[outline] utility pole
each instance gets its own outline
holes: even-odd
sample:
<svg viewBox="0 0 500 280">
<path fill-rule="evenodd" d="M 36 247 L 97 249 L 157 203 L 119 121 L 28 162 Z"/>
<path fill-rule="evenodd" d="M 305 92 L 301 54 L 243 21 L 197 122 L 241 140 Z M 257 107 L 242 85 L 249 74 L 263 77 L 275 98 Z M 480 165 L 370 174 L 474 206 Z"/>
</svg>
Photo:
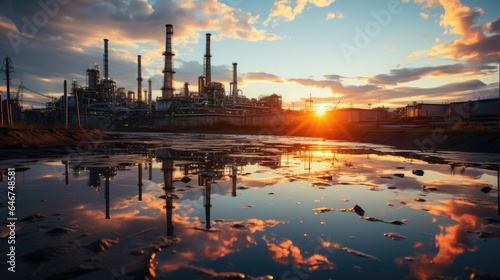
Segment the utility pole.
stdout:
<svg viewBox="0 0 500 280">
<path fill-rule="evenodd" d="M 6 72 L 6 77 L 7 97 L 6 103 L 7 123 L 7 127 L 12 127 L 12 112 L 10 109 L 11 100 L 10 91 L 10 75 L 13 71 L 13 69 L 11 61 L 9 56 L 6 56 L 5 61 L 5 70 L 1 69 Z"/>
<path fill-rule="evenodd" d="M 0 127 L 3 127 L 4 123 L 3 114 L 3 110 L 2 97 L 0 93 Z"/>
</svg>

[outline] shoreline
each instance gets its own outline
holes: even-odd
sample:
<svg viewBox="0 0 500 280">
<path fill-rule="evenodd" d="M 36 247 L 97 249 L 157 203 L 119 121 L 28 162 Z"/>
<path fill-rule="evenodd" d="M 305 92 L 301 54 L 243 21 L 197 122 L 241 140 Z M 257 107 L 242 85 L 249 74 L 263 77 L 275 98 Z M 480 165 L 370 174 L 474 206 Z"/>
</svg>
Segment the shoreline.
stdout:
<svg viewBox="0 0 500 280">
<path fill-rule="evenodd" d="M 282 133 L 270 134 L 266 128 L 252 127 L 243 129 L 237 127 L 215 128 L 211 127 L 200 129 L 180 129 L 165 131 L 153 131 L 149 130 L 137 131 L 114 131 L 110 133 L 96 129 L 91 130 L 59 129 L 14 129 L 0 128 L 0 153 L 4 154 L 7 150 L 15 150 L 19 153 L 27 152 L 39 149 L 61 149 L 78 146 L 80 148 L 105 142 L 107 147 L 114 144 L 109 141 L 116 140 L 116 146 L 127 142 L 126 133 L 141 132 L 157 132 L 174 133 L 219 134 L 260 135 L 318 137 L 323 139 L 376 144 L 391 146 L 396 149 L 424 151 L 446 151 L 492 153 L 500 153 L 500 132 L 493 130 L 447 130 L 437 129 L 431 130 L 385 129 L 374 130 L 348 129 L 340 129 L 336 131 L 323 131 L 319 133 L 307 133 L 299 130 L 289 131 Z"/>
</svg>

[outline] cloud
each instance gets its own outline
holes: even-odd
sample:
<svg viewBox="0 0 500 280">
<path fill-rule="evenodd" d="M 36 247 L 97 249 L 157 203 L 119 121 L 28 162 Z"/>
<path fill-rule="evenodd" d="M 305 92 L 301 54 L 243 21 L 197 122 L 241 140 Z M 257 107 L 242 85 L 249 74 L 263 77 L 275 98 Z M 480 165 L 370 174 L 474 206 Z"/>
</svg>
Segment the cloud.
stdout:
<svg viewBox="0 0 500 280">
<path fill-rule="evenodd" d="M 377 86 L 369 84 L 359 86 L 355 85 L 343 85 L 340 81 L 332 80 L 320 80 L 308 79 L 297 78 L 293 79 L 288 79 L 289 82 L 293 82 L 301 85 L 314 87 L 319 88 L 325 88 L 329 89 L 332 93 L 337 94 L 362 94 L 379 89 Z"/>
<path fill-rule="evenodd" d="M 295 0 L 295 8 L 290 5 L 291 0 L 276 0 L 270 10 L 270 13 L 267 19 L 263 23 L 266 27 L 270 22 L 274 25 L 278 24 L 280 20 L 288 21 L 293 21 L 296 17 L 302 13 L 308 3 L 318 7 L 326 7 L 332 4 L 336 0 Z"/>
<path fill-rule="evenodd" d="M 248 73 L 241 76 L 243 76 L 245 81 L 262 81 L 266 82 L 283 83 L 284 81 L 282 78 L 276 75 L 268 73 L 262 72 L 250 72 Z"/>
<path fill-rule="evenodd" d="M 103 38 L 109 39 L 109 48 L 110 76 L 116 80 L 118 85 L 132 90 L 136 88 L 136 54 L 143 54 L 143 73 L 145 77 L 152 76 L 154 88 L 159 88 L 162 79 L 158 79 L 163 67 L 163 53 L 165 41 L 165 24 L 173 24 L 174 28 L 173 44 L 176 53 L 191 52 L 191 46 L 199 41 L 205 32 L 212 32 L 215 40 L 230 38 L 251 41 L 276 40 L 282 37 L 257 27 L 258 17 L 250 13 L 214 0 L 206 1 L 181 1 L 161 0 L 149 2 L 144 0 L 117 0 L 113 1 L 96 0 L 92 1 L 68 1 L 55 7 L 48 13 L 39 3 L 45 2 L 28 3 L 23 1 L 7 1 L 0 11 L 0 36 L 6 40 L 0 41 L 0 47 L 6 54 L 11 56 L 17 75 L 14 85 L 24 80 L 26 85 L 36 89 L 41 92 L 62 92 L 62 79 L 76 79 L 85 84 L 85 70 L 97 63 L 103 70 Z M 231 79 L 226 66 L 214 66 L 214 77 Z M 183 69 L 186 65 L 181 64 L 173 66 L 179 71 L 176 75 L 183 83 L 192 69 Z M 47 79 L 52 82 L 41 82 L 30 77 L 39 77 Z M 195 80 L 202 72 L 201 67 L 194 77 Z M 187 71 L 185 77 L 182 69 Z"/>
<path fill-rule="evenodd" d="M 327 15 L 325 20 L 331 20 L 336 18 L 338 19 L 342 19 L 344 18 L 344 14 L 341 12 L 333 13 L 335 12 L 329 12 Z"/>
<path fill-rule="evenodd" d="M 444 8 L 444 12 L 441 16 L 440 24 L 444 29 L 445 34 L 453 34 L 461 37 L 453 41 L 439 44 L 428 50 L 423 51 L 419 50 L 406 57 L 408 59 L 416 57 L 423 54 L 431 58 L 443 57 L 450 60 L 474 62 L 479 63 L 492 63 L 497 62 L 500 52 L 498 49 L 498 43 L 500 39 L 499 27 L 500 23 L 498 18 L 491 22 L 482 25 L 477 24 L 478 18 L 485 12 L 480 8 L 472 8 L 465 6 L 458 0 L 415 0 L 416 3 L 422 5 L 424 8 L 433 7 L 440 5 Z M 485 33 L 493 34 L 488 37 Z"/>
<path fill-rule="evenodd" d="M 420 15 L 423 19 L 428 19 L 429 17 L 429 15 L 427 13 L 421 12 Z"/>
<path fill-rule="evenodd" d="M 488 65 L 476 65 L 457 63 L 457 64 L 433 66 L 414 68 L 391 69 L 389 74 L 378 74 L 368 79 L 369 82 L 373 84 L 390 85 L 396 85 L 400 83 L 404 83 L 418 80 L 424 77 L 446 77 L 459 75 L 462 76 L 476 75 L 478 76 L 491 74 L 496 71 L 496 67 Z"/>
</svg>

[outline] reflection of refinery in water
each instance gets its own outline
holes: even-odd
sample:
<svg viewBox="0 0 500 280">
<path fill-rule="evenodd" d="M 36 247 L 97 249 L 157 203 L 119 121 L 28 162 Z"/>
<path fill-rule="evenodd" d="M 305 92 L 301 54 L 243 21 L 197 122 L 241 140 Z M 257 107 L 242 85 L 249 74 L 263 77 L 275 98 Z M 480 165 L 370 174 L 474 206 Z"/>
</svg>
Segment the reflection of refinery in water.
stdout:
<svg viewBox="0 0 500 280">
<path fill-rule="evenodd" d="M 91 126 L 97 124 L 103 119 L 109 117 L 117 124 L 149 125 L 160 124 L 166 124 L 162 119 L 175 116 L 196 117 L 196 115 L 233 116 L 263 115 L 282 110 L 282 100 L 280 95 L 274 94 L 267 96 L 262 96 L 258 99 L 247 99 L 238 88 L 237 73 L 237 62 L 233 63 L 233 75 L 227 95 L 224 84 L 212 80 L 211 57 L 211 33 L 206 33 L 206 48 L 204 57 L 203 74 L 198 77 L 197 91 L 190 91 L 189 83 L 185 82 L 183 88 L 176 94 L 173 87 L 174 73 L 172 39 L 174 33 L 172 25 L 167 24 L 164 58 L 163 83 L 160 97 L 153 101 L 152 94 L 152 81 L 148 80 L 147 90 L 143 90 L 143 83 L 141 60 L 141 55 L 137 55 L 137 92 L 117 86 L 115 81 L 109 76 L 108 39 L 104 39 L 104 54 L 103 58 L 104 70 L 104 75 L 101 80 L 100 76 L 101 72 L 97 64 L 86 70 L 87 78 L 87 86 L 80 86 L 77 80 L 72 81 L 68 102 L 70 123 L 75 124 L 78 112 L 81 116 L 81 123 Z M 65 99 L 62 95 L 58 101 L 48 102 L 45 110 L 33 109 L 25 111 L 25 118 L 28 122 L 43 119 L 47 122 L 63 121 L 65 117 Z M 79 106 L 79 112 L 75 109 Z"/>
</svg>

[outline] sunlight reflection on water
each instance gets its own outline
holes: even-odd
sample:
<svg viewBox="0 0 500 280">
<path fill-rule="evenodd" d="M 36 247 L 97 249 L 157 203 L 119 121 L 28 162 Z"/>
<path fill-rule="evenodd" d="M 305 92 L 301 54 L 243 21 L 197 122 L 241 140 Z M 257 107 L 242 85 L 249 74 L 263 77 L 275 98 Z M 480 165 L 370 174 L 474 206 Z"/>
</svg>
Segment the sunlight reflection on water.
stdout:
<svg viewBox="0 0 500 280">
<path fill-rule="evenodd" d="M 137 152 L 87 153 L 56 159 L 43 159 L 29 162 L 1 161 L 2 169 L 18 164 L 30 168 L 17 174 L 17 214 L 19 219 L 16 240 L 18 275 L 25 279 L 80 277 L 77 279 L 106 278 L 113 279 L 116 275 L 176 279 L 222 278 L 242 276 L 281 279 L 344 279 L 357 278 L 426 279 L 436 277 L 468 277 L 472 272 L 499 276 L 493 262 L 500 248 L 500 218 L 498 214 L 497 188 L 498 170 L 484 168 L 478 155 L 445 153 L 445 157 L 455 164 L 430 163 L 419 157 L 380 146 L 330 141 L 312 138 L 254 137 L 207 135 L 172 135 L 173 139 L 162 141 L 162 148 L 152 148 Z M 491 168 L 492 156 L 485 154 L 485 160 Z M 7 244 L 1 240 L 2 253 L 7 250 Z M 354 205 L 361 207 L 364 213 L 352 210 Z M 465 161 L 467 157 L 474 159 L 474 164 Z M 2 238 L 9 234 L 2 230 Z M 134 134 L 139 138 L 145 134 Z"/>
</svg>

